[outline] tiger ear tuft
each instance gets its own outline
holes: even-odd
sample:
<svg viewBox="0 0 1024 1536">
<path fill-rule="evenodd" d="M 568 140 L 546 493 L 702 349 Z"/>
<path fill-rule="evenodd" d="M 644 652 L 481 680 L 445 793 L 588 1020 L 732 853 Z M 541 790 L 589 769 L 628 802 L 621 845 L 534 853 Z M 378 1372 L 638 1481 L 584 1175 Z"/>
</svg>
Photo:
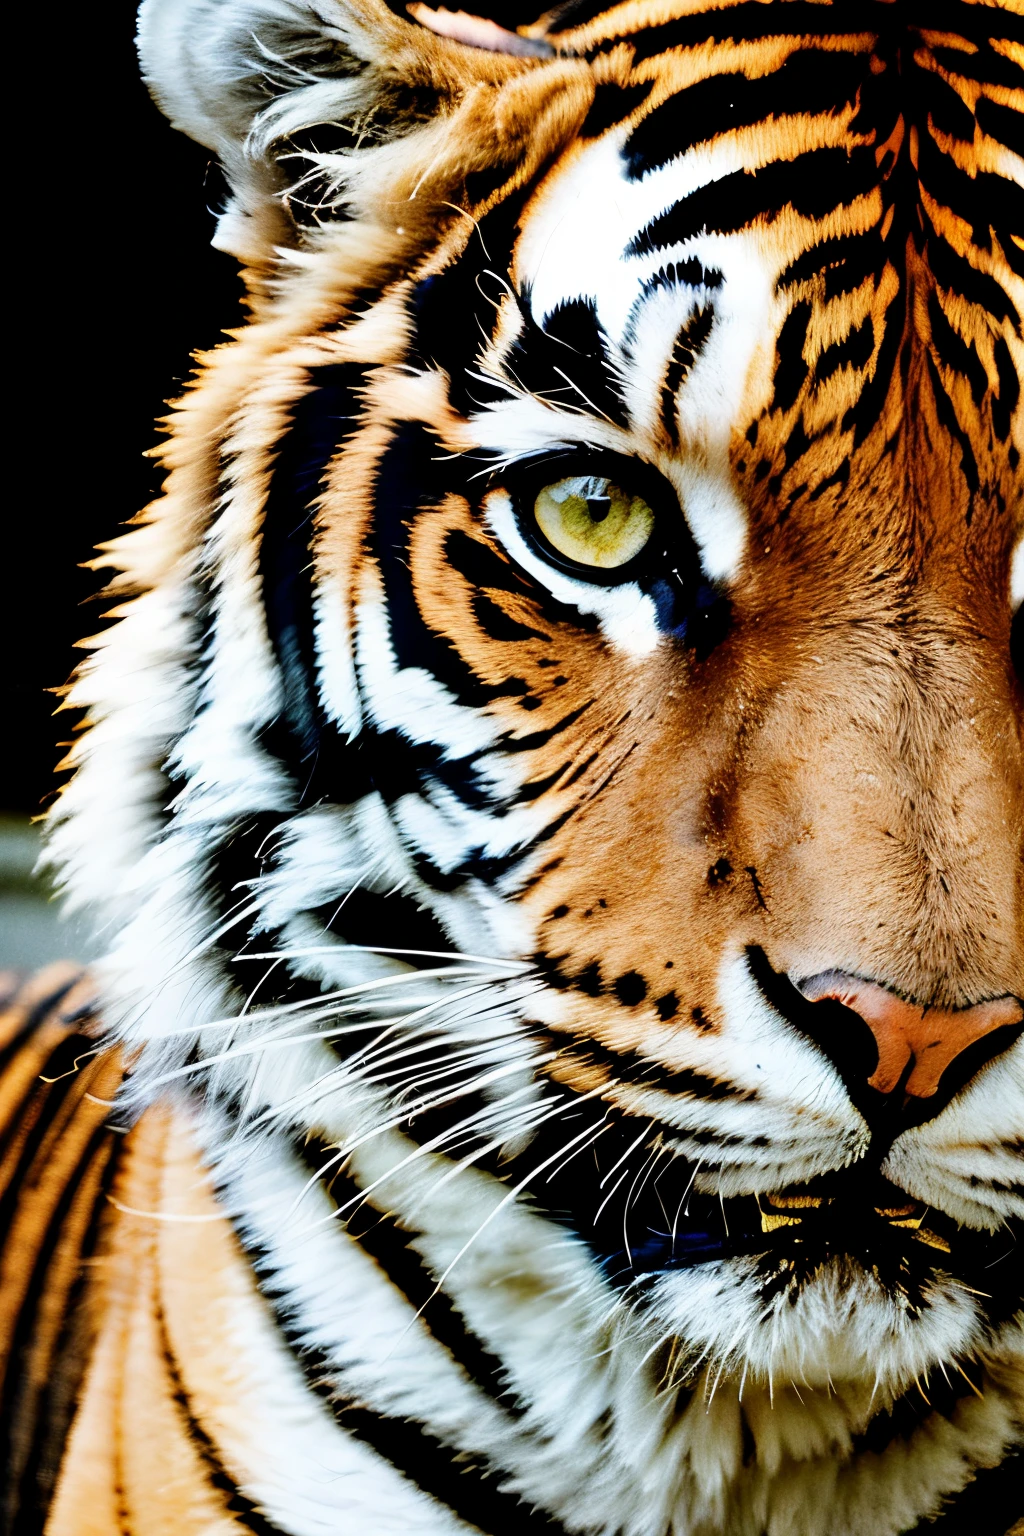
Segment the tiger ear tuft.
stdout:
<svg viewBox="0 0 1024 1536">
<path fill-rule="evenodd" d="M 527 63 L 458 43 L 394 14 L 382 0 L 145 0 L 139 12 L 138 43 L 143 75 L 155 101 L 174 126 L 215 152 L 224 170 L 232 196 L 219 221 L 213 244 L 255 267 L 272 258 L 276 248 L 300 244 L 299 203 L 286 195 L 302 173 L 302 156 L 296 154 L 296 136 L 315 145 L 305 164 L 319 157 L 318 131 L 326 128 L 339 167 L 352 147 L 387 143 L 439 116 L 475 83 L 500 80 Z"/>
</svg>

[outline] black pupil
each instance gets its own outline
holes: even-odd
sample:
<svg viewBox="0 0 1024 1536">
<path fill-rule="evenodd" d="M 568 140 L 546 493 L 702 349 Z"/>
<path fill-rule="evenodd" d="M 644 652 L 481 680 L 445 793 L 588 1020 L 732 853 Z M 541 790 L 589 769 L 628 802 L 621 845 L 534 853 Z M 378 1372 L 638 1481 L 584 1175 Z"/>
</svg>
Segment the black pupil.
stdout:
<svg viewBox="0 0 1024 1536">
<path fill-rule="evenodd" d="M 593 523 L 599 523 L 605 520 L 611 509 L 611 498 L 605 494 L 604 496 L 587 497 L 587 506 L 589 514 Z"/>
</svg>

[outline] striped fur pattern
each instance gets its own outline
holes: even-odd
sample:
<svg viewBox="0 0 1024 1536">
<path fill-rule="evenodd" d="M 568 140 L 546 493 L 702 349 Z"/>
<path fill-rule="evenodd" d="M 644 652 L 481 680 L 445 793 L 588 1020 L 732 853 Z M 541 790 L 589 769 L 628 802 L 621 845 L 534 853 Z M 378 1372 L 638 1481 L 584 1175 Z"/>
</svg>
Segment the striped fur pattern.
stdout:
<svg viewBox="0 0 1024 1536">
<path fill-rule="evenodd" d="M 83 1531 L 116 1382 L 147 1437 L 164 1421 L 184 1471 L 118 1516 L 123 1530 L 569 1531 L 614 1536 L 892 1536 L 984 1508 L 1008 1529 L 1024 1407 L 1020 1261 L 1024 1111 L 1024 756 L 1021 671 L 1024 244 L 1024 24 L 1016 5 L 632 0 L 605 12 L 580 3 L 524 32 L 531 48 L 474 47 L 368 0 L 146 0 L 139 25 L 144 74 L 170 120 L 218 154 L 232 187 L 217 239 L 246 265 L 253 318 L 202 370 L 168 426 L 165 494 L 108 553 L 124 603 L 73 687 L 91 719 L 52 822 L 51 849 L 74 902 L 99 913 L 110 943 L 97 975 L 110 1036 L 132 1059 L 118 1112 L 136 1118 L 88 1382 L 82 1393 L 51 1529 Z M 927 1098 L 892 1104 L 867 1084 L 872 1046 L 847 1008 L 807 1001 L 793 980 L 835 971 L 870 979 L 924 1009 L 1010 1000 L 1003 1033 Z M 618 486 L 654 531 L 622 570 L 584 567 L 537 531 L 546 486 Z"/>
</svg>

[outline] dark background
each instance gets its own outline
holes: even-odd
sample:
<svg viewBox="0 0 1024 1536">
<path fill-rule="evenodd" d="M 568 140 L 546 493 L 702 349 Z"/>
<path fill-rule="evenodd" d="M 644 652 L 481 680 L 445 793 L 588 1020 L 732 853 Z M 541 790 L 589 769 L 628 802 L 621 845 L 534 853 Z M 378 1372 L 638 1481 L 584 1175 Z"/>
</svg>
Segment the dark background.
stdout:
<svg viewBox="0 0 1024 1536">
<path fill-rule="evenodd" d="M 36 813 L 57 785 L 54 769 L 72 724 L 67 714 L 52 718 L 56 699 L 45 690 L 63 685 L 76 662 L 75 641 L 98 630 L 105 605 L 95 597 L 103 578 L 78 568 L 98 542 L 115 534 L 159 489 L 160 471 L 143 453 L 157 441 L 156 420 L 189 373 L 191 351 L 215 344 L 222 329 L 241 320 L 236 262 L 208 246 L 215 221 L 206 204 L 220 196 L 219 183 L 207 175 L 209 152 L 174 132 L 152 104 L 139 76 L 134 46 L 135 0 L 103 0 L 102 4 L 34 13 L 33 26 L 50 30 L 41 54 L 38 31 L 7 56 L 9 79 L 24 71 L 22 103 L 35 102 L 36 113 L 22 126 L 20 155 L 6 159 L 8 228 L 7 326 L 8 418 L 15 426 L 7 439 L 2 576 L 5 664 L 0 682 L 0 812 Z"/>
<path fill-rule="evenodd" d="M 63 7 L 30 15 L 9 56 L 8 71 L 36 109 L 20 131 L 21 149 L 5 161 L 11 227 L 7 288 L 8 376 L 14 429 L 8 441 L 2 576 L 5 666 L 0 681 L 0 813 L 37 814 L 57 787 L 55 768 L 74 721 L 67 711 L 55 719 L 53 690 L 66 682 L 77 660 L 74 642 L 102 628 L 101 576 L 81 569 L 99 541 L 112 537 L 159 490 L 160 470 L 143 454 L 159 440 L 155 421 L 188 377 L 192 351 L 208 348 L 243 317 L 235 262 L 209 246 L 222 187 L 207 151 L 173 131 L 151 102 L 140 78 L 134 44 L 136 0 L 104 0 L 100 5 Z M 464 0 L 466 7 L 512 28 L 534 18 L 544 5 L 515 0 Z"/>
</svg>

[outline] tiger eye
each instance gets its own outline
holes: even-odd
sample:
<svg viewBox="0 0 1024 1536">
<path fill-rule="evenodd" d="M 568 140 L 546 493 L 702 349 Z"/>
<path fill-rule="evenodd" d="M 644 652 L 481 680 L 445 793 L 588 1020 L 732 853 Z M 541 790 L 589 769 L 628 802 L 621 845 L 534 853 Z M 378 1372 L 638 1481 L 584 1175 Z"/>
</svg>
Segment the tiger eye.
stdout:
<svg viewBox="0 0 1024 1536">
<path fill-rule="evenodd" d="M 655 515 L 646 501 L 601 475 L 578 475 L 568 477 L 544 487 L 535 498 L 534 514 L 538 528 L 557 552 L 578 564 L 608 570 L 626 565 L 640 553 L 648 542 L 654 529 Z"/>
</svg>

